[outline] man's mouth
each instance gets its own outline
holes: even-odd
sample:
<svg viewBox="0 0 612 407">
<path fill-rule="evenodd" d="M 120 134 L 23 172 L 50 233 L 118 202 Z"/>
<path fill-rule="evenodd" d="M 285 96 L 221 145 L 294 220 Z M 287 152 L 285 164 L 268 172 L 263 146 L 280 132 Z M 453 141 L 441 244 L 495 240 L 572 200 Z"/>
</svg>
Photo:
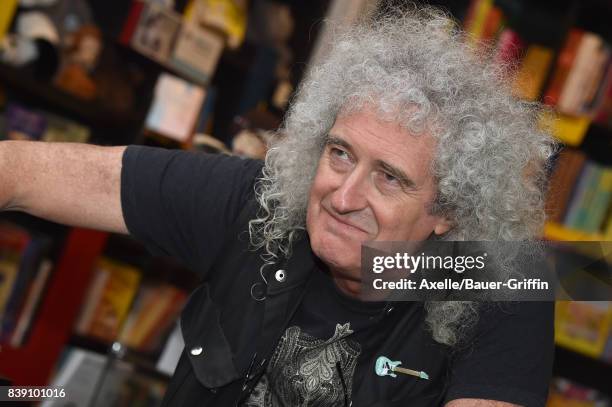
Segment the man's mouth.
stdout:
<svg viewBox="0 0 612 407">
<path fill-rule="evenodd" d="M 344 226 L 354 229 L 359 232 L 364 233 L 369 235 L 371 233 L 369 232 L 363 228 L 353 223 L 346 220 L 342 217 L 334 213 L 323 206 L 323 210 L 333 219 L 338 223 Z"/>
</svg>

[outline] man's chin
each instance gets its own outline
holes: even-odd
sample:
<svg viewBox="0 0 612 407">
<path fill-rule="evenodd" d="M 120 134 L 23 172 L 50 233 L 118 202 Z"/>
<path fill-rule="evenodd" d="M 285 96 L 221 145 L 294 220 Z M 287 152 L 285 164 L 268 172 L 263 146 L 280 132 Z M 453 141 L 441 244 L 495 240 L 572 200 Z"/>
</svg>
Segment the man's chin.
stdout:
<svg viewBox="0 0 612 407">
<path fill-rule="evenodd" d="M 323 252 L 322 254 L 318 256 L 320 260 L 324 263 L 327 268 L 332 275 L 340 278 L 353 280 L 358 281 L 360 280 L 360 261 L 358 261 L 345 259 L 327 255 Z"/>
</svg>

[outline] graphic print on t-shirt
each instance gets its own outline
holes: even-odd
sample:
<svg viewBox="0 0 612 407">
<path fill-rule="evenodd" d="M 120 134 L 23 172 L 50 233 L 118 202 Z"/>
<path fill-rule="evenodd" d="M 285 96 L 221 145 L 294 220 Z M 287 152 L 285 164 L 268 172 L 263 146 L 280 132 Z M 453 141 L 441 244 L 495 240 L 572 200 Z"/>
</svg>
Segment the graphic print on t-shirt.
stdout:
<svg viewBox="0 0 612 407">
<path fill-rule="evenodd" d="M 361 347 L 357 342 L 346 337 L 353 333 L 349 323 L 342 325 L 337 323 L 333 336 L 327 340 L 318 339 L 301 331 L 300 327 L 294 326 L 287 329 L 279 342 L 266 371 L 246 403 L 248 407 L 291 406 L 345 406 L 345 398 L 350 404 L 354 372 Z"/>
</svg>

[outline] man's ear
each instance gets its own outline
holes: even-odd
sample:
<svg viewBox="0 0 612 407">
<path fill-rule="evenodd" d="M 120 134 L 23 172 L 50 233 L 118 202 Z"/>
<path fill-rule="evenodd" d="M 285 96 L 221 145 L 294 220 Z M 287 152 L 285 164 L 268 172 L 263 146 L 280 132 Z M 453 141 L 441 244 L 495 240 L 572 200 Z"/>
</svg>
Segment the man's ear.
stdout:
<svg viewBox="0 0 612 407">
<path fill-rule="evenodd" d="M 454 222 L 443 216 L 441 216 L 436 224 L 435 224 L 433 232 L 437 235 L 442 235 L 451 230 L 454 225 Z"/>
</svg>

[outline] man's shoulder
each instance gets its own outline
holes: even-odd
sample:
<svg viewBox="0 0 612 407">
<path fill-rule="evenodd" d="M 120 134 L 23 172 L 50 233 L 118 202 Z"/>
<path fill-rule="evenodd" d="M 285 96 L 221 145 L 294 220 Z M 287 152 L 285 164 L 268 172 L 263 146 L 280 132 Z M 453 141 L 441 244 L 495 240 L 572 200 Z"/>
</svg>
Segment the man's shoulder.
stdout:
<svg viewBox="0 0 612 407">
<path fill-rule="evenodd" d="M 450 384 L 446 400 L 465 399 L 476 399 L 497 400 L 520 405 L 543 405 L 547 395 L 547 389 L 551 374 L 554 349 L 554 302 L 499 302 L 481 304 L 478 320 L 472 333 L 454 351 L 451 366 Z"/>
<path fill-rule="evenodd" d="M 490 342 L 497 342 L 501 347 L 503 343 L 512 342 L 516 340 L 527 333 L 535 335 L 552 334 L 554 318 L 554 302 L 516 301 L 512 302 L 485 302 L 478 304 L 477 318 L 470 328 L 465 330 L 462 337 L 458 342 L 454 353 L 460 355 L 466 352 L 472 353 L 475 346 Z"/>
</svg>

